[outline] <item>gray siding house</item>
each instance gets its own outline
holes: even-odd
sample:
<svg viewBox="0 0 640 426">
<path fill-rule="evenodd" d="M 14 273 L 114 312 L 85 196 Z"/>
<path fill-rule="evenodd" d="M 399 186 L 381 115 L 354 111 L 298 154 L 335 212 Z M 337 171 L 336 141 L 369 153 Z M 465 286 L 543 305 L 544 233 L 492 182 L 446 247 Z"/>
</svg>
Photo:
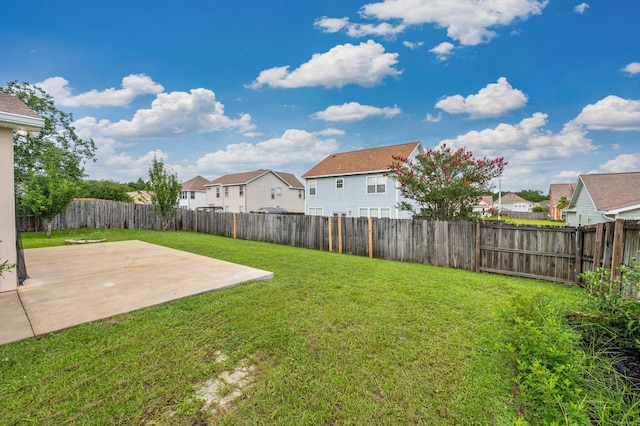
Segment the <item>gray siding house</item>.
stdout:
<svg viewBox="0 0 640 426">
<path fill-rule="evenodd" d="M 580 175 L 569 205 L 565 210 L 567 226 L 581 226 L 606 222 L 618 219 L 640 219 L 640 172 L 629 172 L 627 173 L 596 174 Z"/>
<path fill-rule="evenodd" d="M 409 161 L 424 150 L 420 142 L 412 142 L 403 144 L 342 153 L 331 154 L 303 175 L 306 182 L 305 213 L 309 215 L 334 216 L 341 215 L 349 217 L 404 218 L 412 218 L 412 213 L 398 210 L 397 206 L 401 200 L 401 194 L 396 181 L 384 175 L 389 171 L 394 156 L 406 157 Z"/>
</svg>

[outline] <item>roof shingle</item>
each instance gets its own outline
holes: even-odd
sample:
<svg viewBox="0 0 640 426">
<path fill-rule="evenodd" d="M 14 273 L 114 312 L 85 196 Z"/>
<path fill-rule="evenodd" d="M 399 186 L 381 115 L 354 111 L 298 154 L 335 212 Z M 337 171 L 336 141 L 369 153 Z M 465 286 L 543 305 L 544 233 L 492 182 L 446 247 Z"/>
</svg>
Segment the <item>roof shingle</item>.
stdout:
<svg viewBox="0 0 640 426">
<path fill-rule="evenodd" d="M 182 191 L 205 191 L 206 189 L 204 185 L 210 184 L 210 181 L 203 177 L 199 175 L 187 181 L 182 184 Z"/>
<path fill-rule="evenodd" d="M 11 114 L 24 116 L 34 118 L 41 118 L 32 109 L 25 104 L 17 97 L 12 95 L 4 94 L 0 94 L 0 111 Z"/>
<path fill-rule="evenodd" d="M 627 173 L 593 174 L 581 175 L 580 177 L 592 200 L 595 206 L 598 211 L 609 211 L 619 209 L 636 205 L 640 205 L 640 172 L 627 172 Z"/>
<path fill-rule="evenodd" d="M 393 156 L 408 157 L 421 145 L 420 142 L 413 142 L 402 144 L 342 153 L 331 154 L 304 174 L 303 178 L 337 175 L 342 175 L 372 172 L 381 172 L 390 170 L 390 166 L 393 161 Z"/>
<path fill-rule="evenodd" d="M 270 170 L 260 169 L 255 171 L 230 174 L 222 176 L 210 182 L 208 185 L 237 185 L 246 184 L 260 176 L 265 174 L 271 172 L 278 176 L 291 187 L 294 188 L 304 189 L 304 186 L 293 174 Z"/>
</svg>

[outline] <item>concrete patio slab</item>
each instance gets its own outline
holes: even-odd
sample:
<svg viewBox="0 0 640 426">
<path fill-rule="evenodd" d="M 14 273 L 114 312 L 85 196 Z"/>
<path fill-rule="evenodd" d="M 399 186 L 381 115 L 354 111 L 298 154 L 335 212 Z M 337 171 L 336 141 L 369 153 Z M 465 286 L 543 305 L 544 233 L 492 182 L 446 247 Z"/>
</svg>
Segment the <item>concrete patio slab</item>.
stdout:
<svg viewBox="0 0 640 426">
<path fill-rule="evenodd" d="M 84 245 L 75 245 L 25 250 L 25 258 L 30 278 L 16 291 L 0 294 L 0 345 L 11 342 L 64 329 L 69 327 L 185 297 L 213 290 L 227 288 L 246 282 L 273 278 L 273 273 L 139 241 L 126 241 Z"/>
</svg>

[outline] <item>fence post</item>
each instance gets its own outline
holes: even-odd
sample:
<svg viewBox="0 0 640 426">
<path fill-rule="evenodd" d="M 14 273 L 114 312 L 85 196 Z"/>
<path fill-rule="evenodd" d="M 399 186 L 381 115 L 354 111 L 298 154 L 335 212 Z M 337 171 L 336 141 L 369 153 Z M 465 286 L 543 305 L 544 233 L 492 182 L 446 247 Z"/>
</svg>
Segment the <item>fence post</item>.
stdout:
<svg viewBox="0 0 640 426">
<path fill-rule="evenodd" d="M 332 236 L 332 216 L 328 216 L 328 246 L 329 252 L 332 252 L 333 251 Z"/>
<path fill-rule="evenodd" d="M 475 227 L 475 272 L 480 272 L 481 262 L 481 220 L 477 220 Z"/>
<path fill-rule="evenodd" d="M 593 271 L 603 266 L 604 263 L 602 259 L 603 253 L 603 245 L 604 227 L 604 223 L 598 223 L 596 226 L 595 245 L 594 256 L 594 260 Z"/>
<path fill-rule="evenodd" d="M 237 235 L 237 215 L 234 211 L 233 216 L 233 238 L 236 239 Z"/>
<path fill-rule="evenodd" d="M 574 279 L 575 284 L 578 285 L 581 279 L 580 277 L 582 273 L 582 260 L 584 245 L 584 240 L 582 228 L 578 227 L 576 229 L 576 255 L 574 273 L 575 274 Z"/>
<path fill-rule="evenodd" d="M 369 258 L 373 258 L 373 253 L 372 224 L 372 218 L 368 216 L 368 252 Z"/>
<path fill-rule="evenodd" d="M 624 237 L 624 219 L 616 219 L 615 224 L 613 242 L 612 265 L 611 263 L 612 276 L 612 280 L 620 279 L 621 274 L 619 268 L 622 264 L 623 251 Z"/>
<path fill-rule="evenodd" d="M 339 253 L 343 253 L 342 234 L 342 215 L 340 214 L 339 213 L 337 218 L 338 224 L 338 249 Z"/>
</svg>

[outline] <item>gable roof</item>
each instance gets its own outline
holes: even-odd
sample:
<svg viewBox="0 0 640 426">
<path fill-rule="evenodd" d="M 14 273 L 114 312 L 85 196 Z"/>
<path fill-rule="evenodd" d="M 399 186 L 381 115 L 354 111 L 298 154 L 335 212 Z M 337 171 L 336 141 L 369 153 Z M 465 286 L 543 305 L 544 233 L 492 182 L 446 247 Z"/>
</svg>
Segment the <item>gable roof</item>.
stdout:
<svg viewBox="0 0 640 426">
<path fill-rule="evenodd" d="M 566 183 L 564 184 L 551 184 L 549 188 L 549 194 L 552 200 L 554 200 L 556 203 L 560 201 L 560 198 L 565 197 L 570 200 L 572 196 L 575 189 L 576 185 L 575 183 Z"/>
<path fill-rule="evenodd" d="M 0 94 L 0 127 L 7 127 L 17 129 L 22 129 L 32 131 L 36 131 L 44 126 L 44 120 L 38 116 L 39 115 L 24 103 L 16 96 L 5 94 Z"/>
<path fill-rule="evenodd" d="M 584 186 L 595 206 L 598 211 L 608 211 L 617 210 L 640 205 L 640 172 L 629 172 L 625 173 L 595 174 L 580 175 L 575 193 Z M 571 205 L 574 206 L 574 200 L 572 199 Z"/>
<path fill-rule="evenodd" d="M 304 185 L 292 174 L 283 172 L 278 172 L 271 170 L 260 169 L 255 171 L 230 174 L 222 176 L 206 184 L 206 186 L 222 185 L 222 186 L 247 184 L 261 176 L 269 173 L 273 173 L 277 177 L 285 183 L 291 188 L 304 189 Z"/>
<path fill-rule="evenodd" d="M 421 150 L 421 142 L 412 142 L 403 144 L 341 153 L 331 154 L 308 171 L 301 177 L 305 178 L 338 175 L 355 174 L 373 172 L 382 172 L 390 170 L 390 166 L 393 161 L 393 156 L 408 157 L 417 149 Z"/>
<path fill-rule="evenodd" d="M 514 193 L 508 193 L 502 196 L 501 197 L 501 203 L 504 204 L 527 203 L 531 203 L 531 202 L 521 197 Z"/>
<path fill-rule="evenodd" d="M 209 184 L 210 181 L 199 175 L 187 181 L 182 184 L 182 191 L 206 191 L 205 185 Z"/>
</svg>

